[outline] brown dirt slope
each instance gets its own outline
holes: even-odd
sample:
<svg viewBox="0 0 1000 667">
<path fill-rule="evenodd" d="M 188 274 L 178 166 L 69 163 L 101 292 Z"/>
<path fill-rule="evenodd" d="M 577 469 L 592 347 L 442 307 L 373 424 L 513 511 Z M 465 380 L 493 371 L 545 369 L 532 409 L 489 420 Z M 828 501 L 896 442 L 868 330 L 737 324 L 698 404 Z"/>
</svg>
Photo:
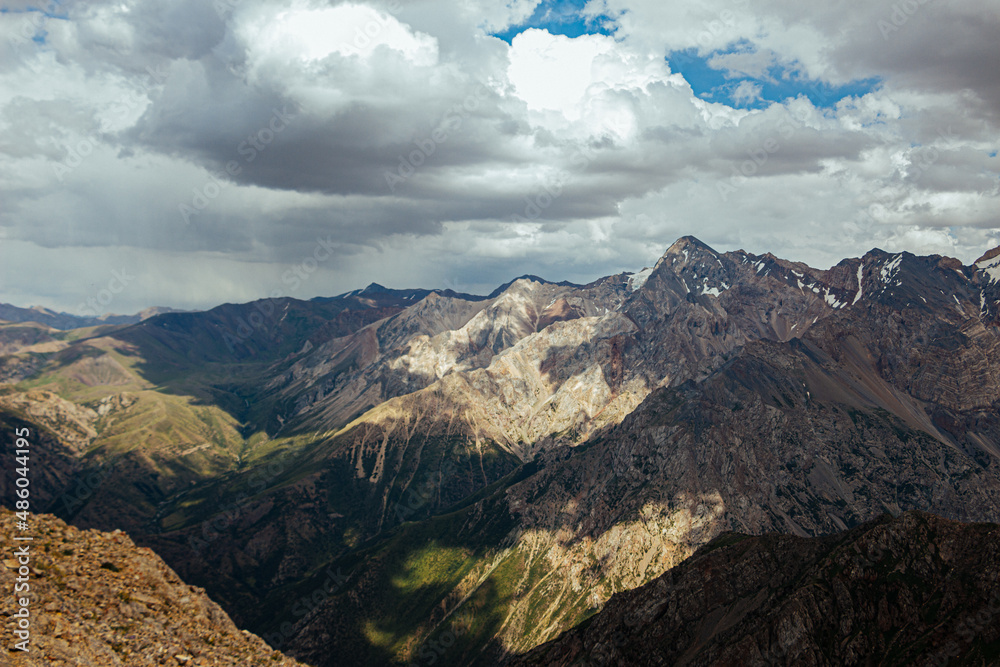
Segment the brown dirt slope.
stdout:
<svg viewBox="0 0 1000 667">
<path fill-rule="evenodd" d="M 5 601 L 0 613 L 2 643 L 0 665 L 15 667 L 67 666 L 92 667 L 144 667 L 153 665 L 292 667 L 302 664 L 271 649 L 259 637 L 238 629 L 222 609 L 200 589 L 187 585 L 149 549 L 139 548 L 122 531 L 79 530 L 50 515 L 30 515 L 32 542 L 8 541 L 0 570 L 0 585 Z M 20 640 L 13 635 L 18 623 L 13 595 L 20 565 L 13 553 L 20 544 L 30 544 L 29 592 L 17 594 L 30 599 L 30 651 L 9 650 Z M 0 509 L 0 525 L 13 531 L 15 516 L 5 508 Z"/>
</svg>

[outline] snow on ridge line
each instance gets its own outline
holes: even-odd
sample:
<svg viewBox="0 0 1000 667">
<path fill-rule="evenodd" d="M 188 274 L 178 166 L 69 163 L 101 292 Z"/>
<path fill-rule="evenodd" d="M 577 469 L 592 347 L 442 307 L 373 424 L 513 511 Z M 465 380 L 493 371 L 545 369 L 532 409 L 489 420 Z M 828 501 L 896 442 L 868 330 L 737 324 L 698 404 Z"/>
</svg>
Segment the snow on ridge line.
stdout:
<svg viewBox="0 0 1000 667">
<path fill-rule="evenodd" d="M 654 269 L 652 268 L 644 268 L 639 272 L 629 275 L 627 284 L 630 291 L 636 291 L 642 288 L 642 287 L 647 281 Z"/>
<path fill-rule="evenodd" d="M 990 285 L 996 282 L 1000 282 L 1000 254 L 990 259 L 986 259 L 976 263 L 975 266 L 979 269 L 985 272 L 990 279 Z"/>
<path fill-rule="evenodd" d="M 983 259 L 975 264 L 976 267 L 984 270 L 989 268 L 996 267 L 1000 267 L 1000 253 L 991 258 Z"/>
</svg>

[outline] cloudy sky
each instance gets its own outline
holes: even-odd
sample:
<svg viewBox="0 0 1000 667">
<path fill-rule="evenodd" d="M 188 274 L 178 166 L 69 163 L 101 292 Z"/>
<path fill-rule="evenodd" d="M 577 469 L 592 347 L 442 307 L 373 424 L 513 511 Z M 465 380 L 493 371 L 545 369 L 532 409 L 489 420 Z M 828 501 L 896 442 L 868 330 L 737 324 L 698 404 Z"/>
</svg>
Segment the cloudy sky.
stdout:
<svg viewBox="0 0 1000 667">
<path fill-rule="evenodd" d="M 393 287 L 446 287 L 482 293 L 521 273 L 578 281 L 650 265 L 676 237 L 692 234 L 720 250 L 766 251 L 823 267 L 874 248 L 954 255 L 968 263 L 1000 240 L 1000 0 L 829 0 L 592 0 L 588 2 L 377 0 L 168 0 L 12 1 L 0 3 L 0 301 L 84 314 L 87 299 L 116 292 L 104 310 L 125 314 L 153 304 L 195 309 L 282 293 L 302 298 L 340 293 L 374 281 Z"/>
</svg>

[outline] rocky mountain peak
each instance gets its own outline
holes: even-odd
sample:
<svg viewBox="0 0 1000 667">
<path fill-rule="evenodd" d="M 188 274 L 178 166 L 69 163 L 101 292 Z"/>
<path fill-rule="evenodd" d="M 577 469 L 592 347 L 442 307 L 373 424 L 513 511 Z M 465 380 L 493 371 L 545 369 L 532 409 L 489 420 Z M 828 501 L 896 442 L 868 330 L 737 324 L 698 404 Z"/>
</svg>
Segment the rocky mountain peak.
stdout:
<svg viewBox="0 0 1000 667">
<path fill-rule="evenodd" d="M 1000 258 L 1000 245 L 986 252 L 973 263 L 979 266 L 987 262 L 990 265 L 996 265 L 1000 262 L 993 262 L 989 261 Z"/>
<path fill-rule="evenodd" d="M 676 240 L 665 252 L 663 257 L 682 255 L 689 258 L 692 254 L 708 253 L 717 258 L 718 253 L 712 248 L 695 237 L 690 235 L 686 235 Z"/>
<path fill-rule="evenodd" d="M 443 632 L 466 633 L 437 665 L 499 664 L 489 650 L 523 652 L 576 624 L 616 593 L 653 580 L 720 532 L 822 534 L 867 521 L 883 509 L 922 509 L 961 518 L 994 521 L 1000 504 L 1000 402 L 1000 283 L 990 278 L 1000 254 L 969 267 L 952 258 L 874 251 L 822 271 L 769 254 L 718 253 L 691 236 L 674 242 L 655 267 L 574 286 L 528 276 L 509 282 L 488 299 L 414 289 L 300 301 L 283 299 L 154 318 L 149 323 L 0 359 L 0 377 L 32 378 L 30 384 L 0 388 L 0 437 L 24 423 L 34 423 L 47 458 L 38 462 L 31 496 L 83 526 L 123 528 L 163 555 L 185 580 L 208 588 L 238 622 L 266 637 L 291 622 L 281 646 L 315 666 L 404 664 L 426 656 Z M 295 609 L 319 565 L 359 572 L 355 582 L 304 618 Z M 54 342 L 42 327 L 0 327 L 0 343 L 15 351 Z M 247 355 L 235 357 L 216 333 L 226 327 L 246 342 Z M 204 549 L 205 527 L 222 518 L 228 523 Z M 243 497 L 238 519 L 230 519 L 225 500 Z M 0 496 L 13 500 L 13 487 L 0 475 Z M 433 572 L 436 593 L 417 572 Z M 83 480 L 100 479 L 99 488 L 77 486 Z"/>
<path fill-rule="evenodd" d="M 442 301 L 450 297 L 442 295 L 439 291 L 430 291 L 425 297 L 416 303 L 425 305 L 433 304 L 439 301 Z"/>
<path fill-rule="evenodd" d="M 975 262 L 975 267 L 986 274 L 985 281 L 989 286 L 995 301 L 996 291 L 996 286 L 1000 284 L 1000 245 L 984 254 L 982 257 Z M 985 299 L 982 306 L 985 308 Z"/>
<path fill-rule="evenodd" d="M 556 282 L 550 281 L 533 274 L 526 274 L 520 276 L 501 285 L 491 292 L 487 298 L 495 298 L 503 293 L 514 284 L 520 281 L 526 281 L 543 285 L 554 285 L 568 287 L 577 287 L 579 286 L 567 281 Z"/>
<path fill-rule="evenodd" d="M 724 281 L 732 282 L 724 268 L 722 256 L 713 249 L 693 236 L 683 236 L 670 246 L 654 267 L 650 275 L 665 272 L 672 275 L 666 277 L 668 282 L 677 280 L 679 276 L 684 293 L 699 290 L 693 283 L 689 285 L 685 280 L 690 279 L 696 282 L 708 279 L 719 288 Z"/>
<path fill-rule="evenodd" d="M 990 295 L 980 294 L 980 289 L 976 286 L 980 279 L 973 280 L 976 268 L 965 267 L 958 259 L 938 255 L 918 256 L 908 252 L 890 253 L 876 248 L 865 255 L 857 269 L 857 292 L 852 303 L 861 301 L 877 303 L 899 310 L 914 308 L 926 310 L 945 308 L 947 313 L 955 309 L 964 314 L 967 308 L 979 307 L 983 312 Z M 987 274 L 986 284 L 990 282 L 992 270 L 1000 277 L 1000 268 L 992 269 L 985 265 L 979 265 Z"/>
</svg>

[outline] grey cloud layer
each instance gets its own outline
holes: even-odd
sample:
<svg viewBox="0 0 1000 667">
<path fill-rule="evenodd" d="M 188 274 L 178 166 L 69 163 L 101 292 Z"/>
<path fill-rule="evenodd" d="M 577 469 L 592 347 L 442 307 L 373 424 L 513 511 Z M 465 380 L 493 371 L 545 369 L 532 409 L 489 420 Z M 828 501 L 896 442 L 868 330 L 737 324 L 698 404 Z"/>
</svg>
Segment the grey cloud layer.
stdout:
<svg viewBox="0 0 1000 667">
<path fill-rule="evenodd" d="M 877 245 L 908 244 L 964 256 L 997 239 L 998 160 L 995 134 L 1000 120 L 1000 2 L 835 3 L 818 8 L 785 1 L 714 0 L 697 6 L 611 0 L 590 7 L 617 18 L 615 39 L 598 37 L 590 87 L 569 111 L 541 109 L 518 88 L 509 68 L 520 41 L 513 48 L 483 33 L 482 26 L 499 29 L 530 16 L 536 3 L 381 4 L 374 42 L 395 30 L 403 42 L 383 45 L 309 43 L 273 32 L 285 15 L 331 7 L 302 0 L 213 3 L 144 0 L 129 3 L 63 2 L 59 18 L 45 18 L 46 47 L 16 39 L 32 12 L 0 14 L 0 38 L 15 55 L 0 67 L 0 166 L 3 234 L 42 248 L 145 248 L 151 253 L 217 253 L 238 282 L 238 262 L 288 264 L 302 258 L 319 237 L 336 239 L 340 260 L 325 267 L 324 291 L 378 278 L 379 257 L 388 267 L 407 251 L 412 285 L 440 279 L 442 261 L 466 284 L 471 266 L 500 278 L 504 267 L 542 261 L 561 278 L 640 267 L 678 235 L 695 232 L 711 242 L 823 262 Z M 774 64 L 834 84 L 876 76 L 882 83 L 870 95 L 818 110 L 803 97 L 752 113 L 702 101 L 662 61 L 663 54 L 695 47 L 735 77 L 765 75 Z M 553 37 L 534 58 L 560 58 L 566 43 Z M 217 301 L 241 293 L 220 286 Z"/>
</svg>

